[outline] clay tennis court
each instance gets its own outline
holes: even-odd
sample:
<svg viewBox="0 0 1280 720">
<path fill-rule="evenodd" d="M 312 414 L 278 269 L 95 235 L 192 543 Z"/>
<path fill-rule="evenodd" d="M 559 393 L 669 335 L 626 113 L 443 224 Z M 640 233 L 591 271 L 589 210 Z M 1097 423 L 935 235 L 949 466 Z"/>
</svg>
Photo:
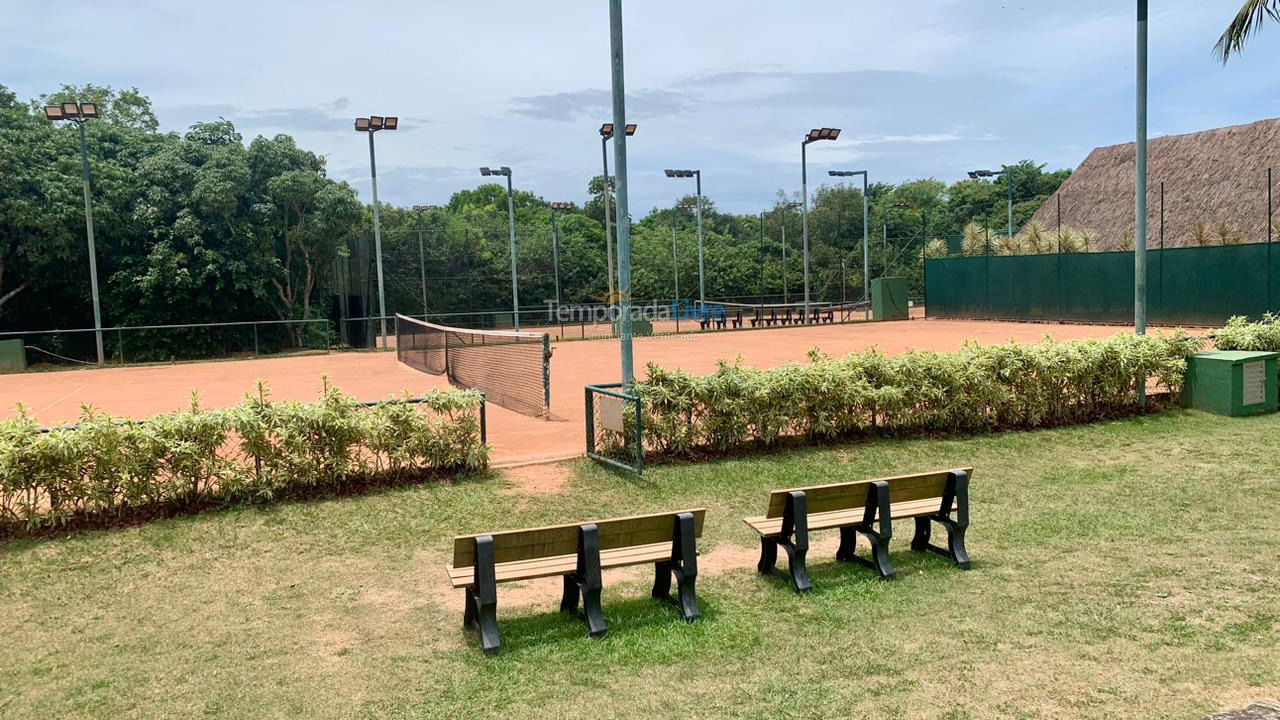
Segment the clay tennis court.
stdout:
<svg viewBox="0 0 1280 720">
<path fill-rule="evenodd" d="M 407 391 L 414 394 L 448 386 L 444 377 L 425 374 L 398 362 L 393 352 L 337 352 L 328 354 L 215 362 L 0 375 L 0 404 L 5 418 L 14 416 L 19 402 L 44 426 L 75 422 L 84 403 L 120 417 L 139 418 L 188 406 L 192 391 L 198 391 L 203 406 L 214 408 L 236 404 L 261 378 L 277 400 L 312 400 L 318 396 L 322 377 L 361 401 L 384 400 Z M 1120 327 L 923 319 L 904 321 L 825 325 L 710 332 L 634 339 L 636 374 L 642 378 L 648 361 L 698 374 L 715 370 L 717 360 L 741 357 L 746 364 L 762 369 L 804 359 L 811 347 L 833 356 L 874 347 L 893 355 L 909 349 L 955 351 L 969 338 L 985 345 L 1008 341 L 1035 342 L 1047 334 L 1059 340 L 1104 337 L 1126 330 Z M 583 385 L 616 382 L 620 374 L 617 340 L 553 342 L 551 409 L 557 420 L 534 419 L 491 404 L 488 408 L 488 438 L 494 449 L 493 463 L 504 465 L 577 456 L 585 451 Z"/>
</svg>

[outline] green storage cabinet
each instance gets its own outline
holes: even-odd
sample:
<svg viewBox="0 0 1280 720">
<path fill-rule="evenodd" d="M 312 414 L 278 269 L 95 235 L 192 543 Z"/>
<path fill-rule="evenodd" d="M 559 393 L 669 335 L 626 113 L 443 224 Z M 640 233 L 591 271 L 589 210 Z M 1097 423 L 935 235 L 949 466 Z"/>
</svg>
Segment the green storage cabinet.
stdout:
<svg viewBox="0 0 1280 720">
<path fill-rule="evenodd" d="M 643 318 L 632 317 L 632 335 L 638 337 L 653 336 L 653 326 L 651 321 Z M 613 332 L 614 336 L 621 336 L 621 322 L 616 320 L 613 324 Z"/>
<path fill-rule="evenodd" d="M 1276 412 L 1279 398 L 1277 388 L 1279 352 L 1215 351 L 1196 354 L 1189 358 L 1186 380 L 1182 396 L 1182 404 L 1187 407 L 1223 415 L 1240 416 Z"/>
<path fill-rule="evenodd" d="M 877 320 L 904 320 L 909 319 L 909 307 L 906 277 L 887 277 L 873 280 L 871 284 L 871 295 L 873 318 Z"/>
<path fill-rule="evenodd" d="M 20 372 L 27 370 L 24 341 L 19 339 L 0 340 L 0 372 Z"/>
</svg>

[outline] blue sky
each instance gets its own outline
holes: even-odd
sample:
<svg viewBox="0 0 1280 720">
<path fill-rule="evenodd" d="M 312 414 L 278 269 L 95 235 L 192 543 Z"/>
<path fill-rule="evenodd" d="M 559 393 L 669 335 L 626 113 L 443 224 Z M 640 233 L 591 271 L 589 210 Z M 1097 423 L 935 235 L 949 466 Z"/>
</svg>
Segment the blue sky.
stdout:
<svg viewBox="0 0 1280 720">
<path fill-rule="evenodd" d="M 799 140 L 811 126 L 842 127 L 841 141 L 810 146 L 810 177 L 825 180 L 827 168 L 869 169 L 873 180 L 895 182 L 929 176 L 952 182 L 970 169 L 1027 159 L 1072 168 L 1095 146 L 1131 141 L 1134 133 L 1134 4 L 1133 0 L 876 2 L 864 0 L 820 4 L 757 0 L 627 0 L 624 4 L 629 119 L 641 126 L 628 146 L 634 217 L 692 190 L 692 182 L 666 179 L 663 167 L 702 168 L 705 192 L 723 209 L 751 213 L 771 204 L 778 190 L 799 190 Z M 609 117 L 608 14 L 606 0 L 449 2 L 384 0 L 379 3 L 279 0 L 51 2 L 0 0 L 8 32 L 0 57 L 0 81 L 26 97 L 55 89 L 63 82 L 136 86 L 152 98 L 165 130 L 183 130 L 193 122 L 226 117 L 248 137 L 286 132 L 328 159 L 330 175 L 349 181 L 368 199 L 367 143 L 350 125 L 356 115 L 398 114 L 404 127 L 378 135 L 380 197 L 397 204 L 440 203 L 456 189 L 478 185 L 480 165 L 511 165 L 517 186 L 552 200 L 585 201 L 588 178 L 600 172 L 599 124 Z M 1269 26 L 1224 69 L 1209 51 L 1241 0 L 1158 0 L 1151 5 L 1151 135 L 1174 134 L 1280 116 L 1280 25 Z"/>
</svg>

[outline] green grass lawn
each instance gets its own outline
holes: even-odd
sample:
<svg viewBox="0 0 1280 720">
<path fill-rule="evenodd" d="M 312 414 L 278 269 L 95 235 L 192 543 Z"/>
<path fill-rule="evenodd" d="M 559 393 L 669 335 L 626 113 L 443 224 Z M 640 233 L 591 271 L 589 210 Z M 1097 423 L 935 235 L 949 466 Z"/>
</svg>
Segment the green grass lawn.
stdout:
<svg viewBox="0 0 1280 720">
<path fill-rule="evenodd" d="M 363 497 L 240 509 L 122 529 L 0 544 L 0 717 L 491 718 L 613 717 L 1192 718 L 1280 694 L 1280 416 L 1233 420 L 1188 411 L 1072 429 L 953 440 L 875 441 L 705 463 L 656 466 L 641 481 L 581 462 L 565 490 L 553 494 L 520 495 L 499 474 L 458 483 L 397 489 Z M 447 590 L 443 566 L 454 534 L 691 507 L 708 507 L 699 590 L 703 620 L 686 626 L 673 608 L 648 600 L 648 571 L 606 574 L 604 610 L 611 630 L 605 639 L 587 639 L 584 625 L 557 614 L 558 583 L 498 589 L 503 654 L 486 658 L 461 625 L 462 597 Z M 942 558 L 909 552 L 910 527 L 900 526 L 893 556 L 900 579 L 884 583 L 865 567 L 834 563 L 825 543 L 809 553 L 814 593 L 798 597 L 780 580 L 758 577 L 751 566 L 756 541 L 740 518 L 762 512 L 768 490 L 970 464 L 975 467 L 968 545 L 974 569 L 960 572 Z"/>
</svg>

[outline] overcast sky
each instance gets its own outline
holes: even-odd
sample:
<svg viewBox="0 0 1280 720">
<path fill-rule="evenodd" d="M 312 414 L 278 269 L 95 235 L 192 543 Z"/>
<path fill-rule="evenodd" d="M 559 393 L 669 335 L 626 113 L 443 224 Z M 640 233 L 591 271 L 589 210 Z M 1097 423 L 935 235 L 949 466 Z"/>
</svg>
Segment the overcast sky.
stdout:
<svg viewBox="0 0 1280 720">
<path fill-rule="evenodd" d="M 1132 141 L 1134 130 L 1134 0 L 896 2 L 839 0 L 823 3 L 770 0 L 626 0 L 624 7 L 628 115 L 640 130 L 628 144 L 633 217 L 692 190 L 692 181 L 665 179 L 664 167 L 701 168 L 705 192 L 723 209 L 751 213 L 771 204 L 778 189 L 799 190 L 799 140 L 811 126 L 835 126 L 845 131 L 838 142 L 810 145 L 810 177 L 825 181 L 827 169 L 869 169 L 873 180 L 896 182 L 928 176 L 954 182 L 968 170 L 1031 158 L 1055 168 L 1076 166 L 1094 146 Z M 6 40 L 0 50 L 0 80 L 25 98 L 56 89 L 62 82 L 136 86 L 151 98 L 165 130 L 183 131 L 193 122 L 226 117 L 247 136 L 292 133 L 302 146 L 327 156 L 330 175 L 350 182 L 369 199 L 367 139 L 352 130 L 354 116 L 399 115 L 402 129 L 377 135 L 381 198 L 397 204 L 441 203 L 459 188 L 478 186 L 480 165 L 511 165 L 517 187 L 553 200 L 585 201 L 587 180 L 600 172 L 599 124 L 611 118 L 607 0 L 382 0 L 378 3 L 276 0 L 189 2 L 181 0 L 0 0 Z M 1271 24 L 1225 69 L 1210 57 L 1211 46 L 1242 0 L 1157 0 L 1151 4 L 1151 135 L 1181 133 L 1280 115 L 1280 25 Z"/>
</svg>

